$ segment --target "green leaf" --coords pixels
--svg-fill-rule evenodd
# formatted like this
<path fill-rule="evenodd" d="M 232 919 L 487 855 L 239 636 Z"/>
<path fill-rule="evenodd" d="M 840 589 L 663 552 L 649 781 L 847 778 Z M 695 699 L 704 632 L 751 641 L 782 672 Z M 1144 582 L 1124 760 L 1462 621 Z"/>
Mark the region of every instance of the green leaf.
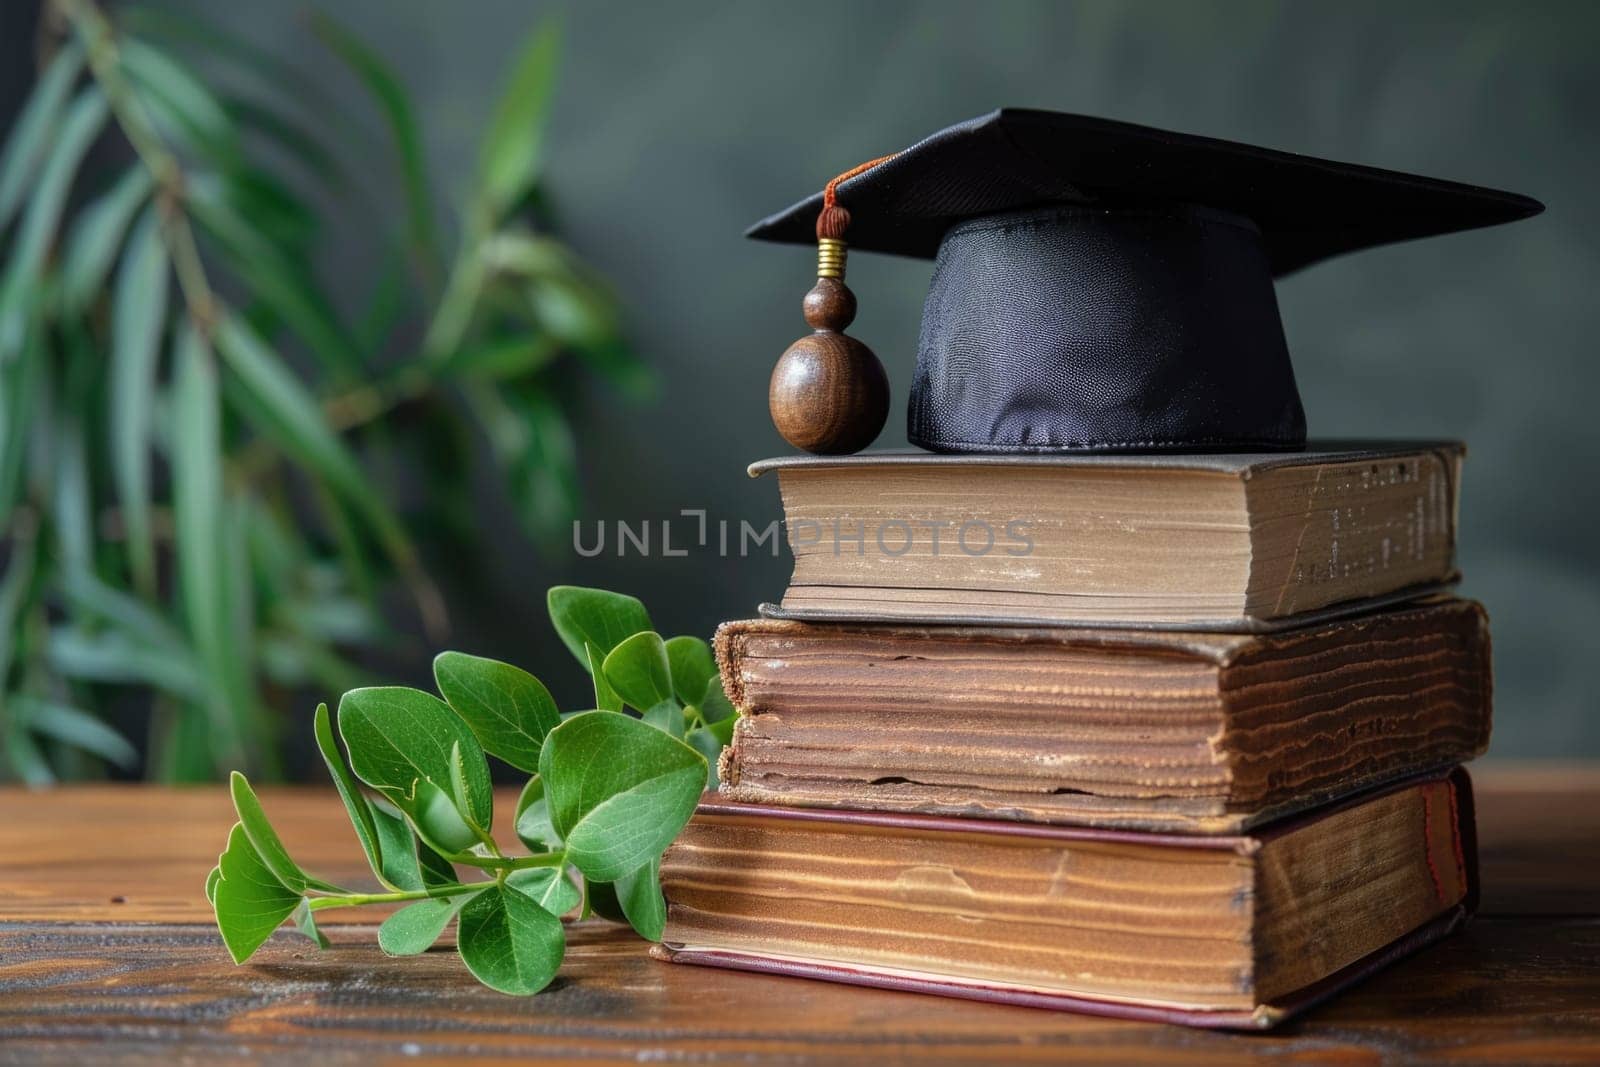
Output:
<path fill-rule="evenodd" d="M 54 469 L 50 495 L 50 509 L 61 573 L 82 573 L 93 569 L 96 537 L 91 478 L 87 453 L 89 438 L 84 409 L 89 400 L 88 391 L 80 384 L 69 379 L 80 377 L 79 369 L 99 365 L 101 355 L 77 320 L 69 320 L 59 328 L 64 336 L 69 380 L 53 415 L 53 440 L 46 446 L 51 450 Z"/>
<path fill-rule="evenodd" d="M 362 357 L 337 317 L 336 311 L 316 284 L 308 265 L 291 255 L 262 229 L 270 220 L 244 213 L 234 201 L 243 191 L 238 184 L 197 178 L 191 185 L 187 200 L 204 233 L 217 244 L 256 300 L 299 336 L 326 367 L 347 377 L 360 372 Z"/>
<path fill-rule="evenodd" d="M 418 856 L 418 843 L 411 827 L 402 815 L 379 802 L 368 801 L 379 849 L 381 868 L 375 868 L 383 880 L 400 890 L 417 891 L 425 887 Z"/>
<path fill-rule="evenodd" d="M 459 878 L 453 864 L 427 845 L 419 841 L 416 845 L 416 851 L 421 879 L 425 887 L 445 885 L 458 882 Z"/>
<path fill-rule="evenodd" d="M 660 941 L 664 930 L 666 915 L 666 905 L 659 883 L 659 856 L 637 870 L 623 876 L 615 882 L 615 891 L 620 907 L 633 929 L 648 941 Z"/>
<path fill-rule="evenodd" d="M 468 902 L 475 898 L 475 894 L 462 893 L 452 896 L 423 900 L 406 906 L 385 919 L 378 929 L 379 946 L 387 954 L 398 956 L 414 955 L 424 952 L 435 943 L 449 923 Z"/>
<path fill-rule="evenodd" d="M 475 896 L 461 910 L 458 923 L 458 949 L 469 971 L 488 987 L 510 995 L 530 995 L 545 987 L 557 974 L 566 946 L 561 920 L 539 906 L 532 898 L 515 889 L 495 886 Z"/>
<path fill-rule="evenodd" d="M 124 37 L 117 42 L 118 57 L 139 98 L 164 128 L 164 132 L 214 161 L 226 165 L 235 162 L 239 155 L 237 134 L 226 111 L 200 79 L 170 55 L 137 39 Z"/>
<path fill-rule="evenodd" d="M 615 304 L 608 303 L 595 311 L 597 328 L 601 320 L 597 317 L 603 314 L 608 332 L 595 337 L 574 339 L 570 343 L 574 354 L 587 366 L 603 376 L 627 397 L 637 401 L 648 400 L 656 394 L 658 378 L 654 370 L 643 362 L 622 336 L 617 321 L 621 314 Z"/>
<path fill-rule="evenodd" d="M 256 795 L 243 774 L 235 770 L 230 777 L 230 788 L 234 805 L 239 821 L 258 857 L 280 883 L 297 893 L 303 893 L 307 883 L 305 874 L 288 854 L 280 839 L 268 821 Z"/>
<path fill-rule="evenodd" d="M 603 672 L 608 683 L 627 704 L 642 711 L 651 708 L 673 697 L 673 682 L 668 654 L 660 635 L 652 631 L 633 635 L 615 646 L 603 661 Z"/>
<path fill-rule="evenodd" d="M 187 644 L 181 633 L 160 613 L 138 598 L 113 588 L 90 573 L 81 571 L 62 575 L 62 590 L 74 609 L 113 626 L 130 636 L 137 637 L 153 649 L 159 648 L 166 656 L 181 656 L 187 651 Z"/>
<path fill-rule="evenodd" d="M 99 293 L 133 217 L 150 193 L 153 184 L 148 170 L 141 163 L 129 167 L 111 189 L 83 211 L 74 227 L 62 260 L 61 277 L 61 300 L 68 314 L 81 314 Z"/>
<path fill-rule="evenodd" d="M 6 725 L 1 748 L 18 778 L 26 785 L 33 788 L 55 785 L 56 775 L 34 740 L 21 723 L 14 722 Z"/>
<path fill-rule="evenodd" d="M 217 885 L 220 882 L 221 876 L 220 866 L 214 866 L 208 874 L 205 885 L 205 894 L 208 902 L 214 905 Z"/>
<path fill-rule="evenodd" d="M 688 820 L 708 778 L 705 758 L 686 745 L 631 717 L 606 713 L 583 713 L 567 719 L 548 736 L 541 758 L 540 777 L 544 781 L 553 825 L 565 841 L 569 860 L 588 878 L 610 882 L 658 857 Z"/>
<path fill-rule="evenodd" d="M 413 244 L 428 263 L 435 261 L 437 244 L 431 195 L 428 185 L 420 135 L 408 97 L 397 79 L 383 60 L 345 29 L 325 16 L 313 16 L 312 29 L 334 53 L 347 64 L 375 99 L 387 122 L 400 162 L 408 212 L 408 230 Z"/>
<path fill-rule="evenodd" d="M 463 381 L 462 386 L 474 412 L 486 431 L 498 462 L 505 468 L 508 485 L 519 515 L 529 531 L 548 545 L 555 545 L 555 534 L 567 535 L 579 495 L 573 434 L 561 406 L 542 384 L 525 382 L 517 386 L 495 387 L 484 381 Z"/>
<path fill-rule="evenodd" d="M 707 682 L 701 698 L 696 703 L 701 713 L 702 719 L 708 724 L 727 722 L 729 731 L 733 721 L 737 716 L 737 711 L 727 698 L 719 675 L 714 674 Z M 725 744 L 728 738 L 726 735 L 719 735 Z"/>
<path fill-rule="evenodd" d="M 126 770 L 131 770 L 138 765 L 138 753 L 131 743 L 110 726 L 90 713 L 74 706 L 24 695 L 12 695 L 8 700 L 10 707 L 26 720 L 33 732 L 50 737 L 106 760 Z"/>
<path fill-rule="evenodd" d="M 479 842 L 479 833 L 462 813 L 461 805 L 454 796 L 426 781 L 418 781 L 415 787 L 415 800 L 404 807 L 412 825 L 422 840 L 437 850 L 447 854 L 458 854 L 466 851 Z"/>
<path fill-rule="evenodd" d="M 680 740 L 684 739 L 686 723 L 683 707 L 674 699 L 669 697 L 645 711 L 642 718 L 647 724 Z"/>
<path fill-rule="evenodd" d="M 308 900 L 302 898 L 291 914 L 291 918 L 297 930 L 303 935 L 316 944 L 319 949 L 326 949 L 330 947 L 330 942 L 317 926 L 314 914 L 310 909 Z"/>
<path fill-rule="evenodd" d="M 117 19 L 124 31 L 141 37 L 179 45 L 179 50 L 192 55 L 203 55 L 226 70 L 251 72 L 257 81 L 276 88 L 284 99 L 294 101 L 305 114 L 316 116 L 318 124 L 330 126 L 339 137 L 358 151 L 352 158 L 365 158 L 372 145 L 363 138 L 366 130 L 343 105 L 344 101 L 308 75 L 304 64 L 295 62 L 303 57 L 282 57 L 242 36 L 180 10 L 165 11 L 158 7 L 118 4 Z"/>
<path fill-rule="evenodd" d="M 615 712 L 622 712 L 624 704 L 622 699 L 606 680 L 603 669 L 604 653 L 592 643 L 586 641 L 584 645 L 585 656 L 593 684 L 597 709 Z"/>
<path fill-rule="evenodd" d="M 314 732 L 317 745 L 342 800 L 369 864 L 374 873 L 396 888 L 408 888 L 388 878 L 384 869 L 380 841 L 373 811 L 370 804 L 347 767 L 335 741 L 327 705 L 321 702 L 317 707 L 314 719 Z"/>
<path fill-rule="evenodd" d="M 282 884 L 257 854 L 241 824 L 235 824 L 230 832 L 226 849 L 219 858 L 220 877 L 215 887 L 214 907 L 219 930 L 234 962 L 243 964 L 283 921 L 290 916 L 301 900 L 300 894 Z"/>
<path fill-rule="evenodd" d="M 528 194 L 536 180 L 543 137 L 556 77 L 560 35 L 555 25 L 548 23 L 534 31 L 522 45 L 482 144 L 479 167 L 481 192 L 491 212 L 498 215 Z"/>
<path fill-rule="evenodd" d="M 538 233 L 519 223 L 504 227 L 485 239 L 480 248 L 480 256 L 487 267 L 495 274 L 522 281 L 536 281 L 552 278 L 569 278 L 577 275 L 585 268 L 567 245 L 555 237 Z"/>
<path fill-rule="evenodd" d="M 701 727 L 688 732 L 684 737 L 685 741 L 707 760 L 707 779 L 705 789 L 714 791 L 719 785 L 718 761 L 725 742 L 719 740 L 709 727 Z"/>
<path fill-rule="evenodd" d="M 643 604 L 636 598 L 599 589 L 568 586 L 554 586 L 547 593 L 548 610 L 557 633 L 580 664 L 588 666 L 589 661 L 585 649 L 586 643 L 593 645 L 604 657 L 626 638 L 653 628 Z"/>
<path fill-rule="evenodd" d="M 686 705 L 698 705 L 704 696 L 710 680 L 717 677 L 717 668 L 709 645 L 702 639 L 691 636 L 676 636 L 664 642 L 669 663 L 673 689 L 679 700 Z"/>
<path fill-rule="evenodd" d="M 460 813 L 469 813 L 472 809 L 465 759 L 459 741 L 452 744 L 450 756 L 450 793 L 454 808 Z M 477 838 L 486 828 L 468 816 L 469 829 L 474 831 L 473 836 Z M 461 848 L 470 847 L 470 842 Z"/>
<path fill-rule="evenodd" d="M 525 523 L 549 552 L 564 544 L 577 511 L 581 491 L 576 458 L 576 440 L 564 404 L 542 385 L 524 386 L 517 392 L 514 404 L 519 416 L 529 426 L 528 447 L 514 467 L 514 494 Z"/>
<path fill-rule="evenodd" d="M 24 462 L 29 450 L 29 436 L 41 414 L 36 401 L 47 380 L 45 376 L 51 356 L 40 342 L 39 328 L 24 329 L 20 352 L 0 344 L 0 522 L 7 522 L 22 493 L 24 478 Z M 4 311 L 4 290 L 0 290 L 0 314 Z"/>
<path fill-rule="evenodd" d="M 386 885 L 396 889 L 414 891 L 459 881 L 452 864 L 419 839 L 403 815 L 383 801 L 369 801 L 362 797 L 372 818 L 380 863 L 373 868 Z"/>
<path fill-rule="evenodd" d="M 466 724 L 439 698 L 419 690 L 400 687 L 373 687 L 346 692 L 338 707 L 338 725 L 356 775 L 410 813 L 414 803 L 427 803 L 417 790 L 418 781 L 431 785 L 450 804 L 452 746 L 458 744 L 462 753 L 467 805 L 462 815 L 485 830 L 492 825 L 492 791 L 482 749 Z"/>
<path fill-rule="evenodd" d="M 220 407 L 215 365 L 198 334 L 191 327 L 183 330 L 176 354 L 177 376 L 174 384 L 172 470 L 178 578 L 189 631 L 207 675 L 207 709 L 221 749 L 240 754 L 238 701 L 243 694 L 228 684 L 242 661 L 234 640 L 235 629 L 228 602 L 229 577 L 225 572 L 224 515 Z"/>
<path fill-rule="evenodd" d="M 611 350 L 605 346 L 617 340 L 618 309 L 609 294 L 574 274 L 550 274 L 528 285 L 527 298 L 541 326 L 581 354 L 590 365 L 619 385 L 632 391 L 641 388 L 643 383 L 631 380 L 636 370 L 626 348 Z"/>
<path fill-rule="evenodd" d="M 382 254 L 382 266 L 376 269 L 376 279 L 371 285 L 355 328 L 356 343 L 363 350 L 370 351 L 382 348 L 406 309 L 405 305 L 410 293 L 407 287 L 408 277 L 404 250 L 386 247 Z"/>
<path fill-rule="evenodd" d="M 158 359 L 167 306 L 169 282 L 168 259 L 159 233 L 159 211 L 153 206 L 143 216 L 131 236 L 118 273 L 112 311 L 109 440 L 112 467 L 127 536 L 130 563 L 136 587 L 149 593 L 155 589 L 155 558 L 151 529 L 150 490 L 151 442 Z"/>
<path fill-rule="evenodd" d="M 29 609 L 39 587 L 38 542 L 36 538 L 19 537 L 14 540 L 6 561 L 4 577 L 0 581 L 0 678 L 9 677 L 24 630 L 18 623 Z"/>
<path fill-rule="evenodd" d="M 542 780 L 536 776 L 529 780 L 520 794 L 515 811 L 514 825 L 517 836 L 531 852 L 538 853 L 552 850 L 560 845 L 561 840 L 550 821 L 549 809 L 545 798 Z"/>
<path fill-rule="evenodd" d="M 50 130 L 51 144 L 49 155 L 33 187 L 32 196 L 13 245 L 12 255 L 0 293 L 0 358 L 8 358 L 22 346 L 27 328 L 27 293 L 39 283 L 45 261 L 79 165 L 106 122 L 108 110 L 103 94 L 91 86 L 81 91 L 57 129 Z"/>
<path fill-rule="evenodd" d="M 241 97 L 228 97 L 221 102 L 229 118 L 235 125 L 262 136 L 328 186 L 337 187 L 343 185 L 344 177 L 337 161 L 321 142 L 300 125 L 257 100 Z"/>
<path fill-rule="evenodd" d="M 157 716 L 153 724 L 150 761 L 156 778 L 167 784 L 211 782 L 216 775 L 216 766 L 209 749 L 211 729 L 202 708 L 197 704 L 163 700 L 156 704 Z"/>
<path fill-rule="evenodd" d="M 39 166 L 53 140 L 60 132 L 60 115 L 84 65 L 83 51 L 75 42 L 69 42 L 59 51 L 41 76 L 13 124 L 0 157 L 0 230 L 7 226 L 29 190 Z"/>
<path fill-rule="evenodd" d="M 621 924 L 628 924 L 628 919 L 621 907 L 615 884 L 608 882 L 600 882 L 586 879 L 585 886 L 588 907 L 595 914 L 608 921 Z"/>
<path fill-rule="evenodd" d="M 249 414 L 259 421 L 260 428 L 289 454 L 348 501 L 363 515 L 389 553 L 403 568 L 415 565 L 416 554 L 401 524 L 348 449 L 328 425 L 314 396 L 301 384 L 249 328 L 236 318 L 228 318 L 220 325 L 216 337 L 217 348 L 254 402 Z"/>
<path fill-rule="evenodd" d="M 109 107 L 97 88 L 89 85 L 79 93 L 59 126 L 50 133 L 50 151 L 34 186 L 27 211 L 17 234 L 11 267 L 12 272 L 35 273 L 42 265 L 79 166 L 107 120 Z"/>
<path fill-rule="evenodd" d="M 522 377 L 534 373 L 550 363 L 562 350 L 554 336 L 546 334 L 531 334 L 524 332 L 456 348 L 451 352 L 447 366 L 448 373 L 454 377 L 497 380 Z"/>
<path fill-rule="evenodd" d="M 711 734 L 724 746 L 731 742 L 734 729 L 737 720 L 733 718 L 726 718 L 709 724 L 704 728 Z"/>
<path fill-rule="evenodd" d="M 504 879 L 507 885 L 529 896 L 545 910 L 558 917 L 565 915 L 581 904 L 582 894 L 567 874 L 564 867 L 535 867 L 513 871 Z"/>
<path fill-rule="evenodd" d="M 337 548 L 339 566 L 344 571 L 352 594 L 374 603 L 378 595 L 371 564 L 368 558 L 369 540 L 362 537 L 356 521 L 345 501 L 323 483 L 313 484 L 313 493 L 319 511 L 326 520 Z M 338 686 L 342 689 L 352 686 Z"/>
<path fill-rule="evenodd" d="M 193 661 L 181 658 L 168 658 L 164 652 L 148 644 L 134 640 L 127 634 L 109 631 L 92 635 L 73 628 L 58 627 L 51 630 L 45 645 L 45 659 L 51 668 L 64 676 L 83 681 L 118 683 L 134 683 L 151 686 L 181 698 L 199 700 L 205 693 L 205 683 Z"/>
<path fill-rule="evenodd" d="M 248 227 L 260 238 L 278 249 L 289 264 L 301 266 L 301 282 L 332 330 L 339 334 L 338 342 L 347 349 L 339 354 L 353 356 L 352 343 L 343 334 L 342 326 L 328 301 L 315 284 L 315 277 L 305 268 L 321 230 L 320 221 L 307 201 L 270 171 L 245 166 L 231 172 L 221 179 L 219 195 L 239 218 L 248 221 Z"/>
<path fill-rule="evenodd" d="M 523 284 L 523 298 L 543 330 L 557 339 L 568 351 L 632 399 L 644 399 L 653 394 L 656 384 L 654 372 L 638 358 L 621 333 L 621 305 L 607 288 L 561 250 L 568 262 L 541 267 L 534 266 L 538 259 L 551 257 L 526 254 L 538 239 L 533 239 L 518 247 L 496 246 L 501 262 L 514 271 L 533 268 L 533 274 Z"/>
<path fill-rule="evenodd" d="M 500 661 L 454 652 L 443 652 L 434 661 L 434 674 L 440 693 L 480 741 L 485 751 L 528 773 L 537 772 L 539 753 L 546 735 L 561 721 L 557 705 L 543 684 L 530 673 Z"/>

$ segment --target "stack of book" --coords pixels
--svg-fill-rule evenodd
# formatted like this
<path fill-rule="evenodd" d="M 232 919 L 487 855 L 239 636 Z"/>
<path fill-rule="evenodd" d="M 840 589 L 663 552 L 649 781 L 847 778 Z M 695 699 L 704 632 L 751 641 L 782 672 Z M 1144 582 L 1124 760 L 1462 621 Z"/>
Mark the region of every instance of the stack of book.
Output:
<path fill-rule="evenodd" d="M 1450 444 L 1360 444 L 1281 455 L 1011 456 L 896 454 L 772 460 L 750 468 L 779 480 L 796 571 L 781 604 L 720 628 L 715 645 L 726 689 L 743 714 L 722 759 L 720 794 L 708 798 L 660 868 L 669 908 L 664 953 L 685 962 L 1229 1028 L 1270 1026 L 1369 971 L 1455 928 L 1472 909 L 1475 877 L 1470 787 L 1458 765 L 1485 750 L 1490 730 L 1490 641 L 1482 607 L 1451 595 L 1461 447 Z"/>

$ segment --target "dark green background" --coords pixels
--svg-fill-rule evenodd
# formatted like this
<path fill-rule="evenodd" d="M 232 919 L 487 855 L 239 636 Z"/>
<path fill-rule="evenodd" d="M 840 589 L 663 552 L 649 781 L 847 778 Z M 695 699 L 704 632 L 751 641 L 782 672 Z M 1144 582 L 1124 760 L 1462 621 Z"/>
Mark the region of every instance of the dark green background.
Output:
<path fill-rule="evenodd" d="M 1486 602 L 1494 621 L 1498 691 L 1495 754 L 1555 756 L 1599 755 L 1600 569 L 1596 549 L 1600 303 L 1600 5 L 1436 3 L 752 3 L 461 3 L 331 0 L 321 5 L 396 62 L 416 98 L 440 189 L 462 189 L 504 65 L 533 22 L 561 10 L 568 40 L 550 142 L 550 182 L 567 237 L 613 281 L 628 309 L 632 338 L 662 379 L 654 402 L 626 405 L 596 382 L 585 387 L 580 436 L 589 520 L 664 520 L 689 507 L 762 525 L 778 513 L 775 485 L 745 479 L 746 462 L 784 450 L 765 414 L 765 384 L 774 358 L 802 329 L 798 306 L 813 269 L 808 251 L 742 241 L 745 225 L 819 187 L 831 174 L 1002 104 L 1072 110 L 1515 190 L 1544 200 L 1549 213 L 1526 223 L 1348 256 L 1286 279 L 1278 294 L 1314 436 L 1451 436 L 1468 441 L 1460 557 L 1468 593 Z M 528 548 L 487 471 L 480 494 L 486 548 L 477 560 L 441 560 L 462 647 L 515 659 L 550 674 L 558 695 L 578 699 L 580 680 L 543 620 L 543 587 L 558 580 L 615 587 L 643 596 L 663 629 L 702 633 L 782 592 L 787 559 L 578 557 L 569 549 L 543 558 Z M 904 444 L 904 407 L 928 265 L 858 255 L 850 279 L 863 304 L 855 332 L 884 357 L 897 393 L 884 445 Z M 298 5 L 190 3 L 219 17 L 363 108 L 358 89 L 308 34 Z M 330 234 L 327 276 L 366 278 L 376 247 L 365 231 Z M 379 171 L 398 205 L 387 160 L 355 157 Z"/>

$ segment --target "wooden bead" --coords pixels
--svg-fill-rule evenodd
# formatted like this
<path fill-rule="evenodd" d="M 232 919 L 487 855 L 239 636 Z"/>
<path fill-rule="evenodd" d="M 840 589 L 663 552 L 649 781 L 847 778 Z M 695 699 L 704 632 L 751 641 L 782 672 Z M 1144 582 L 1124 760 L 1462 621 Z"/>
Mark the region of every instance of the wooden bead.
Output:
<path fill-rule="evenodd" d="M 874 353 L 862 342 L 834 330 L 821 329 L 796 341 L 783 353 L 774 369 L 769 386 L 769 405 L 773 421 L 782 436 L 797 449 L 820 455 L 852 454 L 871 444 L 885 425 L 889 404 L 889 386 L 884 368 Z"/>
<path fill-rule="evenodd" d="M 841 280 L 823 277 L 818 279 L 816 284 L 807 294 L 803 302 L 803 312 L 806 322 L 816 330 L 843 331 L 854 321 L 857 308 L 856 300 L 851 290 Z"/>

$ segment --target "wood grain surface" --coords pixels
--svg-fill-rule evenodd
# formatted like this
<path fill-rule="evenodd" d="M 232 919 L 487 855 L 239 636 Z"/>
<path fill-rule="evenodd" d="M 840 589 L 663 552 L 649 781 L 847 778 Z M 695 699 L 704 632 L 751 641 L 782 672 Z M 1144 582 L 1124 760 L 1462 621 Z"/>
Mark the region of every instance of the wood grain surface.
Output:
<path fill-rule="evenodd" d="M 1484 892 L 1481 916 L 1467 930 L 1384 973 L 1300 1021 L 1266 1035 L 1237 1036 L 678 966 L 653 961 L 631 933 L 598 922 L 573 926 L 563 974 L 549 991 L 531 999 L 506 998 L 478 986 L 448 950 L 397 961 L 381 957 L 368 924 L 331 927 L 334 949 L 319 953 L 304 940 L 282 931 L 244 968 L 231 965 L 216 935 L 200 888 L 232 819 L 224 790 L 93 787 L 44 792 L 0 791 L 0 1063 L 441 1062 L 482 1056 L 611 1062 L 844 1064 L 1057 1062 L 1574 1063 L 1600 1060 L 1600 766 L 1487 767 L 1476 773 Z M 360 880 L 360 851 L 332 791 L 277 788 L 262 795 L 290 850 L 308 867 L 336 879 Z M 341 918 L 374 920 L 354 908 Z"/>

